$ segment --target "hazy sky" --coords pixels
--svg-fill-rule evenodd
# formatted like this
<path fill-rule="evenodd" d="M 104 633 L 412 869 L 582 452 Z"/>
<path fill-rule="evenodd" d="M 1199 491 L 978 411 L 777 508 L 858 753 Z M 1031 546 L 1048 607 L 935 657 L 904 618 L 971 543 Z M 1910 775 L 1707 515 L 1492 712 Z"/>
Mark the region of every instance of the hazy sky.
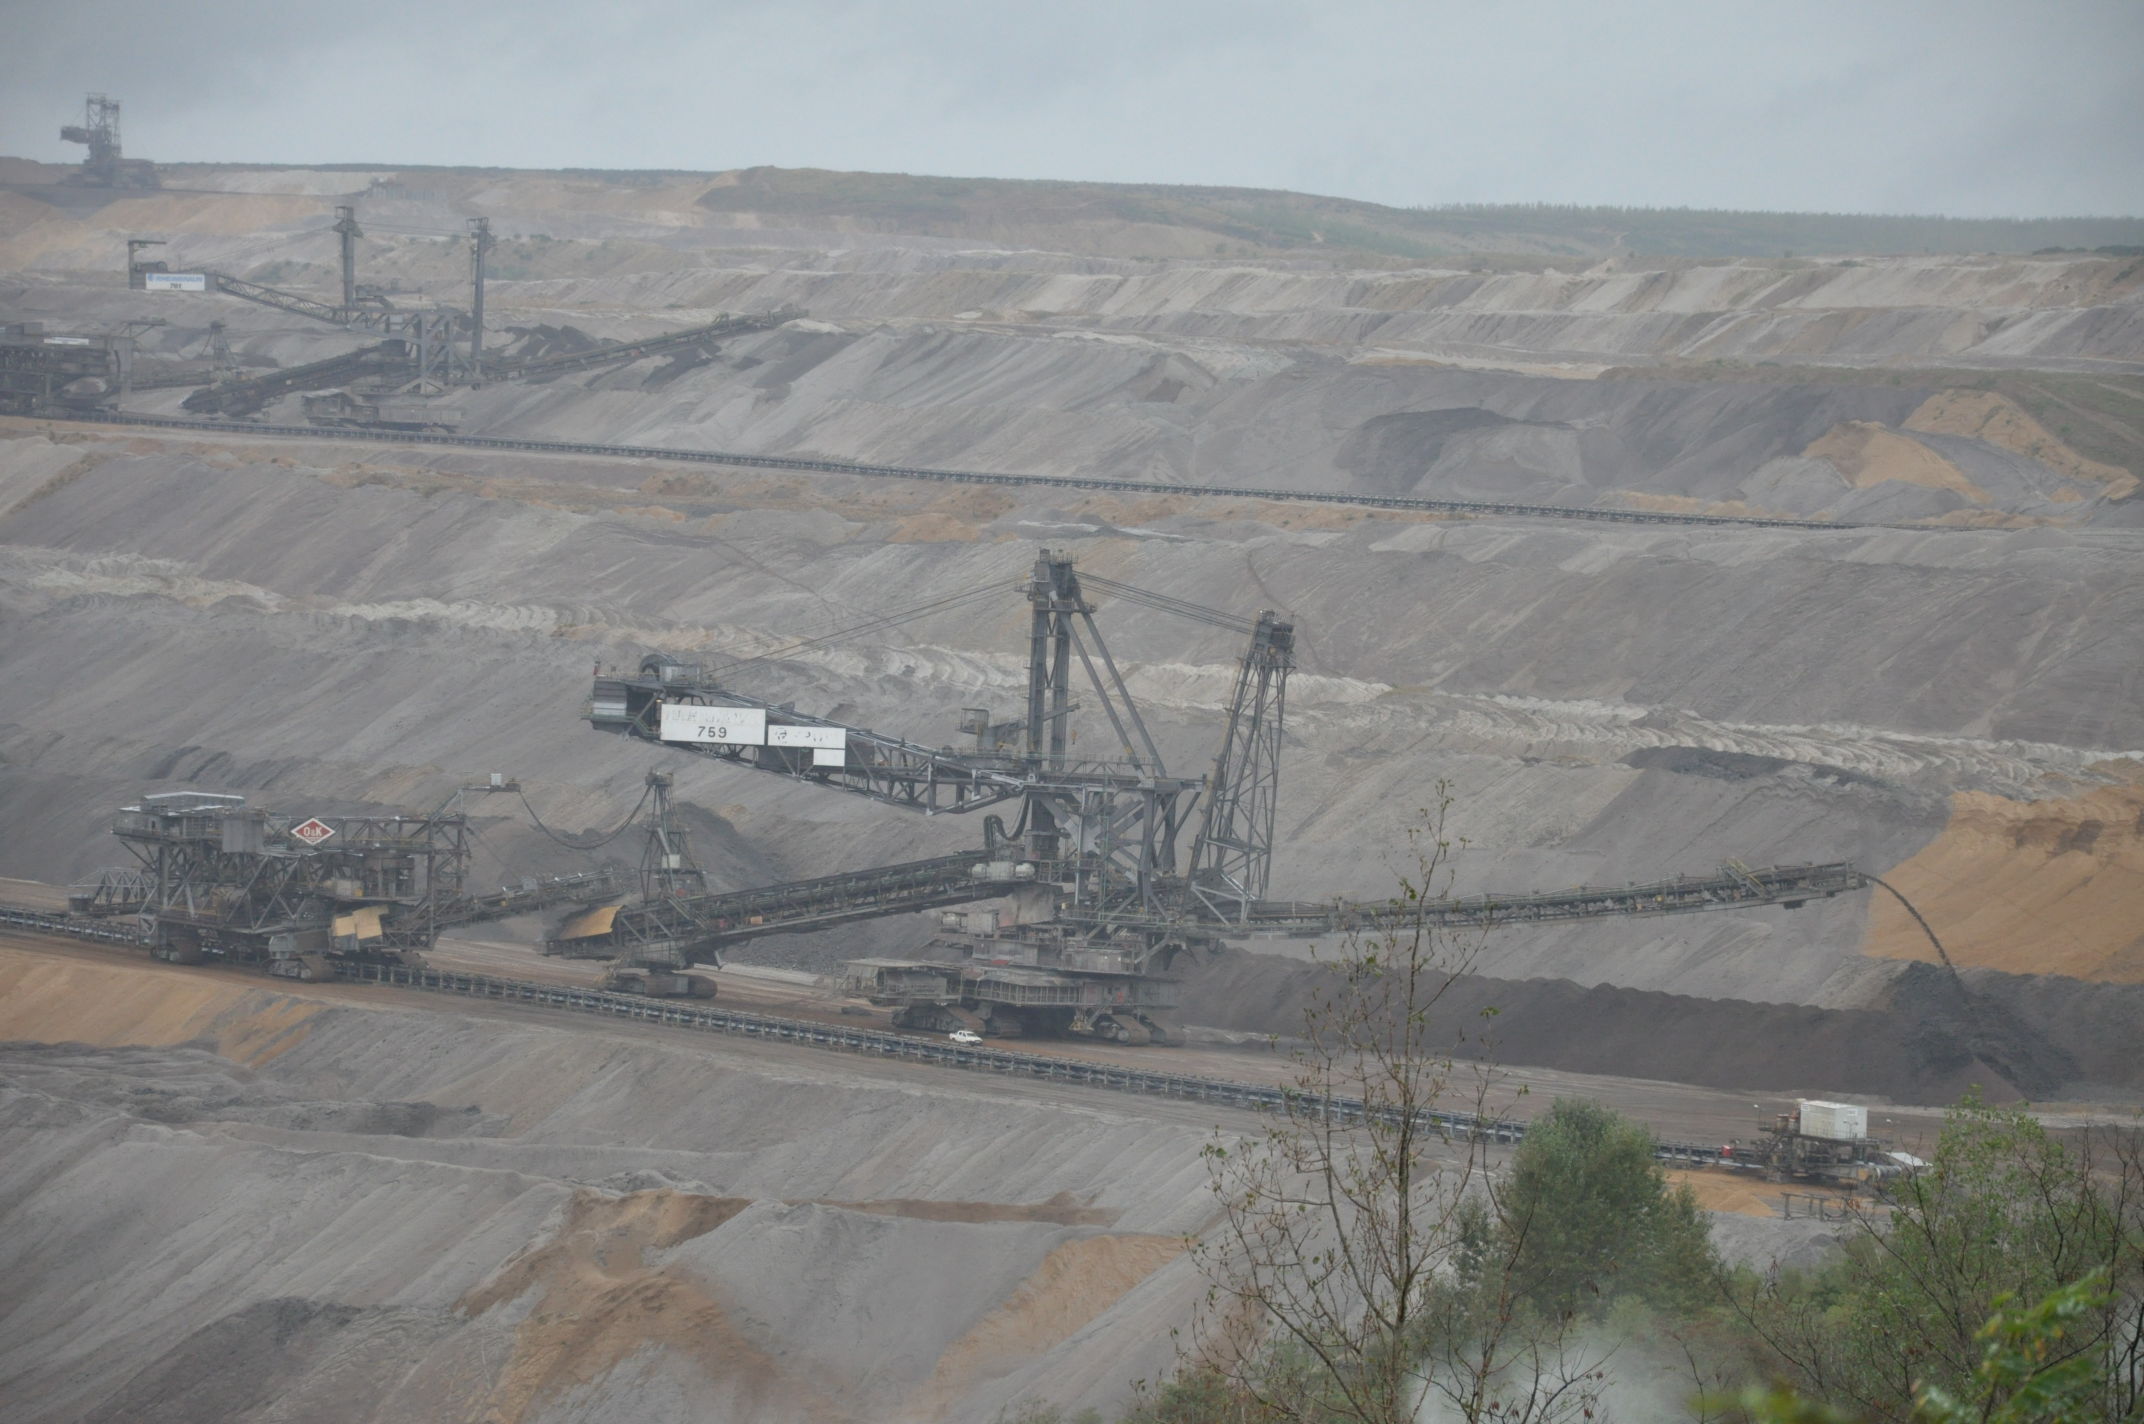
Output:
<path fill-rule="evenodd" d="M 1412 206 L 1460 201 L 1549 201 L 1998 215 L 2144 214 L 2144 0 L 1726 0 L 1580 3 L 1216 0 L 880 0 L 343 0 L 0 0 L 0 153 L 70 162 L 83 151 L 56 138 L 92 88 L 124 100 L 126 152 L 166 160 L 716 169 L 762 164 L 907 172 L 1278 187 Z"/>

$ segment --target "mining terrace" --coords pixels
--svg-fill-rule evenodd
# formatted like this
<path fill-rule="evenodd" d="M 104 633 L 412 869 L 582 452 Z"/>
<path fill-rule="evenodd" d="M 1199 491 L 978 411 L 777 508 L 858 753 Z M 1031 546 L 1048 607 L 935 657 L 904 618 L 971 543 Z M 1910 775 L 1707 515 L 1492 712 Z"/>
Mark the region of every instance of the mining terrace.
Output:
<path fill-rule="evenodd" d="M 1643 882 L 1735 865 L 1847 862 L 1897 887 L 1936 929 L 1950 966 L 1891 896 L 1506 928 L 1484 939 L 1454 1009 L 1492 1007 L 1516 1113 L 1562 1092 L 1604 1097 L 1676 1140 L 1728 1139 L 1800 1094 L 1858 1100 L 1903 1145 L 1969 1087 L 2064 1117 L 2134 1111 L 2144 1085 L 2144 262 L 2117 254 L 1654 259 L 1580 247 L 1434 259 L 1222 243 L 1187 228 L 990 211 L 918 225 L 750 175 L 588 176 L 166 167 L 163 190 L 52 198 L 55 173 L 11 159 L 0 173 L 0 322 L 128 340 L 139 389 L 0 418 L 0 901 L 48 904 L 110 864 L 117 808 L 178 790 L 326 817 L 434 805 L 499 772 L 569 841 L 618 826 L 662 769 L 712 888 L 756 887 L 970 849 L 977 829 L 589 729 L 592 666 L 745 657 L 754 698 L 940 746 L 975 706 L 1012 712 L 1026 673 L 1020 602 L 969 602 L 845 643 L 822 634 L 1023 574 L 1045 546 L 1102 579 L 1297 629 L 1272 864 L 1275 899 L 1385 897 L 1408 868 L 1406 832 L 1447 795 L 1455 894 Z M 1170 1365 L 1168 1335 L 1199 1291 L 1182 1247 L 1211 1217 L 1200 1147 L 1259 1124 L 1247 1111 L 357 984 L 303 982 L 22 933 L 0 940 L 0 1259 L 15 1327 L 0 1350 L 0 1419 L 380 1420 L 987 1419 L 1024 1398 L 1109 1408 Z M 407 440 L 347 404 L 323 426 L 296 387 L 202 427 L 182 376 L 243 381 L 351 356 L 383 336 L 221 293 L 130 286 L 126 238 L 152 233 L 168 273 L 207 269 L 335 305 L 337 206 L 354 209 L 363 274 L 401 308 L 463 300 L 472 214 L 494 231 L 486 315 L 498 359 L 537 361 L 620 342 L 618 358 L 432 391 L 434 432 L 530 447 Z M 1022 1049 L 1271 1082 L 1314 973 L 1312 941 L 1244 937 L 1181 965 L 1183 1046 L 1027 1041 Z M 1111 649 L 1170 767 L 1203 770 L 1242 650 L 1209 627 L 1105 607 Z M 717 974 L 721 1004 L 885 1027 L 832 985 L 847 960 L 919 954 L 940 927 L 918 914 L 741 945 Z M 432 958 L 473 973 L 586 985 L 601 966 L 540 955 L 547 922 L 527 916 L 447 934 Z M 1694 1173 L 1730 1250 L 1789 1258 L 1822 1242 L 1747 1179 Z M 580 871 L 589 857 L 490 802 L 470 807 L 486 883 Z M 625 346 L 741 312 L 779 319 L 636 357 Z M 930 471 L 1048 477 L 1057 483 L 936 480 Z"/>

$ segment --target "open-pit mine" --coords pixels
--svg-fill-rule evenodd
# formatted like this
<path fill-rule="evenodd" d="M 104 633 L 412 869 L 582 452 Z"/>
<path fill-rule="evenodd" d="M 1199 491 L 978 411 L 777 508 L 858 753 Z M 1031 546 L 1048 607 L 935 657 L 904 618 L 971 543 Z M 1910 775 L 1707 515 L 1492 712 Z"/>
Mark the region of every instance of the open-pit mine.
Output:
<path fill-rule="evenodd" d="M 1185 1248 L 1214 1218 L 1203 1147 L 1259 1128 L 1329 947 L 1426 913 L 1391 901 L 1430 826 L 1456 847 L 1427 912 L 1472 958 L 1449 1000 L 1455 1048 L 1492 1007 L 1502 1135 L 1558 1094 L 1601 1097 L 1644 1121 L 1701 1190 L 1729 1254 L 1784 1260 L 1824 1249 L 1826 1222 L 1778 1216 L 1777 1171 L 1857 1180 L 1919 1144 L 1967 1090 L 2085 1120 L 2144 1099 L 2144 258 L 2109 251 L 1649 259 L 1587 237 L 1507 231 L 1472 256 L 1411 256 L 1255 235 L 1150 194 L 1134 212 L 985 184 L 904 204 L 899 180 L 754 170 L 716 175 L 152 166 L 121 157 L 114 125 L 100 178 L 0 159 L 0 1318 L 0 1421 L 987 1421 L 1028 1399 L 1109 1410 L 1161 1375 L 1202 1284 Z M 1804 1099 L 1854 1124 L 1829 1148 Z M 1421 217 L 1424 250 L 1469 251 Z"/>

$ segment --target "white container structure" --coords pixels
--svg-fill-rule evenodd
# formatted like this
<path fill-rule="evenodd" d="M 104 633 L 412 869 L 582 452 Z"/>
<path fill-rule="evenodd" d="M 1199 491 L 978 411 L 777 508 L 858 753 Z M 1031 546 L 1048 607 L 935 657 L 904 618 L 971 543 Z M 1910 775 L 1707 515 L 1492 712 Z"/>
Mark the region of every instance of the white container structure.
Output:
<path fill-rule="evenodd" d="M 1857 1142 L 1867 1138 L 1867 1108 L 1863 1106 L 1813 1100 L 1802 1100 L 1799 1104 L 1799 1131 L 1802 1136 L 1842 1142 Z"/>

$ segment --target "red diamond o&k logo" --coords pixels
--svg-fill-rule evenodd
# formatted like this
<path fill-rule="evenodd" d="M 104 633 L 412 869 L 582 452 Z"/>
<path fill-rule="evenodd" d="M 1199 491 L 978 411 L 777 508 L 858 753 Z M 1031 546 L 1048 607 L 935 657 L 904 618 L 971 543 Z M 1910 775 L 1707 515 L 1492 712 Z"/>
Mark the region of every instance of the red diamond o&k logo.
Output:
<path fill-rule="evenodd" d="M 316 846 L 336 833 L 334 829 L 317 818 L 311 818 L 292 828 L 290 834 L 310 846 Z"/>

